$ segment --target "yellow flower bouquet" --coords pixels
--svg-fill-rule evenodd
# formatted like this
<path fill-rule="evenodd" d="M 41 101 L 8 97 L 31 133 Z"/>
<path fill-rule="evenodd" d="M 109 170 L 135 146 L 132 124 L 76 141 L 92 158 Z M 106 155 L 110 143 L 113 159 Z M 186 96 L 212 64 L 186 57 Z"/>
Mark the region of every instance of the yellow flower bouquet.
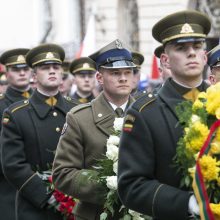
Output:
<path fill-rule="evenodd" d="M 220 83 L 209 87 L 206 92 L 199 93 L 197 100 L 193 103 L 189 101 L 182 102 L 176 107 L 176 112 L 180 122 L 184 127 L 183 135 L 180 139 L 178 143 L 176 155 L 174 159 L 175 165 L 178 166 L 179 171 L 183 173 L 183 177 L 181 182 L 181 186 L 187 186 L 193 190 L 198 202 L 200 209 L 200 218 L 203 220 L 220 220 L 220 128 Z"/>

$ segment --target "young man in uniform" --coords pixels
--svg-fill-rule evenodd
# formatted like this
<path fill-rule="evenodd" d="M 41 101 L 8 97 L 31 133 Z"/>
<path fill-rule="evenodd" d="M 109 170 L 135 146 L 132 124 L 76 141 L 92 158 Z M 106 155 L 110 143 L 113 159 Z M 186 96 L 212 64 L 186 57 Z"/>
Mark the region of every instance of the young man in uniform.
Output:
<path fill-rule="evenodd" d="M 136 211 L 153 217 L 153 219 L 162 220 L 185 220 L 199 214 L 199 208 L 194 195 L 189 189 L 180 186 L 181 174 L 175 166 L 173 160 L 176 153 L 177 142 L 182 137 L 182 129 L 175 111 L 175 107 L 184 100 L 189 100 L 194 101 L 199 91 L 205 91 L 207 85 L 202 78 L 202 73 L 207 60 L 206 54 L 204 48 L 205 37 L 209 32 L 211 24 L 207 16 L 199 12 L 186 10 L 169 15 L 162 19 L 154 25 L 152 32 L 155 39 L 164 44 L 164 52 L 161 56 L 161 62 L 172 71 L 172 78 L 168 79 L 159 91 L 156 97 L 152 94 L 148 94 L 135 102 L 127 112 L 122 133 L 119 151 L 118 184 L 118 192 L 123 204 L 129 208 Z"/>
<path fill-rule="evenodd" d="M 220 45 L 218 45 L 215 47 L 210 51 L 209 51 L 207 55 L 208 55 L 208 60 L 207 64 L 209 65 L 211 73 L 210 74 L 208 77 L 211 84 L 215 84 L 220 81 Z"/>
<path fill-rule="evenodd" d="M 61 191 L 80 200 L 74 212 L 76 220 L 100 220 L 100 215 L 103 211 L 105 188 L 101 185 L 91 180 L 91 176 L 98 174 L 93 167 L 106 151 L 106 145 L 107 139 L 112 132 L 113 128 L 113 123 L 116 117 L 122 117 L 123 113 L 132 101 L 130 94 L 132 89 L 133 77 L 133 71 L 134 65 L 131 54 L 124 46 L 121 41 L 116 40 L 102 48 L 97 52 L 90 56 L 96 63 L 98 71 L 96 77 L 99 83 L 103 88 L 103 92 L 95 99 L 90 103 L 80 105 L 69 112 L 67 116 L 66 125 L 60 140 L 54 162 L 53 171 L 53 179 L 56 188 Z"/>
<path fill-rule="evenodd" d="M 76 99 L 81 103 L 86 103 L 91 101 L 95 98 L 93 94 L 93 90 L 95 87 L 95 79 L 96 67 L 94 62 L 90 59 L 86 57 L 83 57 L 76 59 L 71 63 L 71 67 L 70 72 L 73 74 L 74 78 L 74 82 L 76 86 L 76 91 L 73 95 L 72 97 L 75 99 Z"/>
<path fill-rule="evenodd" d="M 6 71 L 3 76 L 6 78 L 8 85 L 6 92 L 4 94 L 0 94 L 0 117 L 2 121 L 3 111 L 13 103 L 21 100 L 25 100 L 31 96 L 33 90 L 31 89 L 29 84 L 31 75 L 31 68 L 27 65 L 25 60 L 25 56 L 29 50 L 25 48 L 19 48 L 6 51 L 1 55 L 0 60 L 1 63 L 5 65 Z M 14 207 L 15 203 L 15 196 L 16 192 L 15 190 L 3 175 L 2 168 L 0 167 L 0 208 L 0 213 L 5 219 L 10 220 L 15 220 L 15 212 L 11 211 L 11 207 Z M 0 122 L 0 131 L 2 126 Z"/>
<path fill-rule="evenodd" d="M 62 78 L 62 62 L 65 56 L 64 49 L 55 44 L 45 44 L 31 49 L 26 56 L 26 61 L 29 66 L 34 69 L 34 76 L 37 82 L 37 87 L 29 100 L 21 101 L 12 105 L 4 112 L 2 124 L 2 133 L 1 138 L 2 144 L 1 148 L 2 156 L 2 166 L 5 177 L 16 190 L 15 207 L 11 207 L 10 212 L 15 212 L 16 219 L 21 220 L 48 220 L 63 219 L 60 213 L 49 208 L 49 204 L 52 200 L 51 193 L 47 191 L 47 185 L 38 173 L 47 171 L 53 162 L 55 150 L 58 142 L 65 119 L 66 113 L 73 107 L 77 105 L 70 100 L 65 99 L 58 91 Z"/>

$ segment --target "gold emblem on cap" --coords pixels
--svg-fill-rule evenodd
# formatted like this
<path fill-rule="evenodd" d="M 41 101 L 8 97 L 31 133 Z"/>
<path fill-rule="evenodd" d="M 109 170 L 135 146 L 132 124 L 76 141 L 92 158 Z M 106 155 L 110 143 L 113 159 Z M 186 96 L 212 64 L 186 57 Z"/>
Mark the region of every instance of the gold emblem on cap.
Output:
<path fill-rule="evenodd" d="M 47 53 L 45 58 L 48 59 L 54 58 L 54 56 L 52 52 L 49 52 Z"/>
<path fill-rule="evenodd" d="M 182 26 L 180 33 L 182 34 L 193 33 L 194 31 L 191 26 L 190 24 L 186 23 Z"/>
<path fill-rule="evenodd" d="M 90 67 L 89 63 L 84 63 L 83 66 L 83 68 L 89 68 Z"/>
<path fill-rule="evenodd" d="M 122 42 L 121 41 L 117 39 L 115 42 L 115 44 L 116 48 L 121 49 L 123 49 Z"/>
<path fill-rule="evenodd" d="M 25 57 L 23 55 L 19 55 L 17 58 L 17 62 L 25 62 Z"/>

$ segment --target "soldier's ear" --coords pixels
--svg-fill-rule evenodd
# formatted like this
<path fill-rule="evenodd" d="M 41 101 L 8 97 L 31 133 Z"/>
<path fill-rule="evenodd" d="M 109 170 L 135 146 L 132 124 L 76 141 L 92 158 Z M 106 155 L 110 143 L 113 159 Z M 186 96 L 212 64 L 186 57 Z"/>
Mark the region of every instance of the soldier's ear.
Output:
<path fill-rule="evenodd" d="M 161 64 L 168 69 L 170 69 L 170 62 L 169 57 L 166 53 L 162 53 L 160 57 Z"/>
<path fill-rule="evenodd" d="M 99 72 L 97 72 L 96 75 L 96 79 L 100 85 L 103 85 L 103 74 Z"/>

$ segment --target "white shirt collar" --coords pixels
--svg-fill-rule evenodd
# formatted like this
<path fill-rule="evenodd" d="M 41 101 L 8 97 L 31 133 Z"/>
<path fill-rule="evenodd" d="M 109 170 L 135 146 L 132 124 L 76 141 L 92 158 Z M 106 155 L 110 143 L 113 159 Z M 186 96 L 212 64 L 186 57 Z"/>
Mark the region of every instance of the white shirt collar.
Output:
<path fill-rule="evenodd" d="M 128 101 L 128 99 L 124 104 L 120 106 L 116 106 L 116 105 L 110 102 L 109 103 L 112 107 L 115 112 L 116 108 L 120 107 L 120 109 L 121 107 L 123 111 L 125 111 Z"/>

